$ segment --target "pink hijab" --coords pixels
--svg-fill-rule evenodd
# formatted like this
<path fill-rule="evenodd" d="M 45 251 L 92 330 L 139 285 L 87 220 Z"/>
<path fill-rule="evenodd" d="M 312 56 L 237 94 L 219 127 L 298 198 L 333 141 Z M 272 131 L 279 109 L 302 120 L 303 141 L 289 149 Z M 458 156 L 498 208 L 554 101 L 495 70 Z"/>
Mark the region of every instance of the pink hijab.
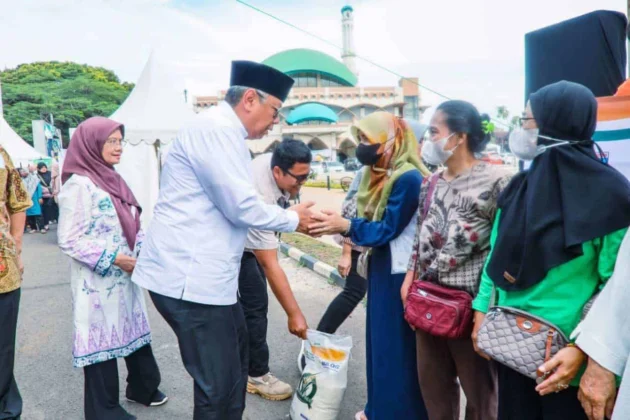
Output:
<path fill-rule="evenodd" d="M 63 165 L 61 179 L 64 185 L 73 174 L 89 177 L 93 183 L 101 189 L 110 194 L 124 234 L 130 249 L 134 250 L 136 236 L 140 228 L 140 218 L 141 208 L 132 192 L 120 175 L 116 172 L 113 166 L 105 162 L 102 156 L 102 151 L 106 141 L 111 134 L 119 128 L 124 136 L 124 125 L 104 117 L 92 117 L 83 122 L 78 126 L 71 139 Z M 134 218 L 131 210 L 132 205 L 138 209 Z"/>

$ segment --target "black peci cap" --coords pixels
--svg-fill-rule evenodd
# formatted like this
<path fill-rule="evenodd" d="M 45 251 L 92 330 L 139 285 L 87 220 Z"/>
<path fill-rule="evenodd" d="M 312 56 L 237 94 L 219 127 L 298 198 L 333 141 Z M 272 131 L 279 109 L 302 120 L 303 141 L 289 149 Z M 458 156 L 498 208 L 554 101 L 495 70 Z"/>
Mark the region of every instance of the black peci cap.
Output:
<path fill-rule="evenodd" d="M 240 86 L 253 88 L 274 96 L 284 102 L 286 99 L 295 81 L 290 77 L 272 67 L 259 63 L 248 61 L 233 61 L 232 64 L 230 86 Z"/>

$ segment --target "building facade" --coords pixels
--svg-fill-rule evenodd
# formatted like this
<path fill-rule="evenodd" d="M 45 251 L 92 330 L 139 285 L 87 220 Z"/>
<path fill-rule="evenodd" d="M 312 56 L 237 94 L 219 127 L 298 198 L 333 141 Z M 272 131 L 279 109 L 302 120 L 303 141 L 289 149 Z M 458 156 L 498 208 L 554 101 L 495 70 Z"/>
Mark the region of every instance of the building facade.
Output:
<path fill-rule="evenodd" d="M 347 157 L 354 157 L 357 144 L 350 134 L 350 127 L 353 123 L 375 111 L 387 111 L 397 116 L 418 120 L 425 108 L 422 104 L 417 78 L 405 78 L 400 80 L 398 86 L 378 87 L 363 87 L 358 84 L 358 76 L 353 36 L 353 8 L 346 5 L 342 10 L 342 21 L 343 41 L 342 62 L 325 53 L 308 49 L 294 49 L 280 52 L 266 59 L 263 63 L 275 68 L 294 78 L 295 83 L 288 97 L 280 111 L 280 123 L 262 140 L 248 141 L 248 145 L 253 155 L 271 151 L 283 137 L 291 137 L 305 142 L 313 151 L 334 160 L 344 161 Z M 201 112 L 219 103 L 224 97 L 226 92 L 222 90 L 217 96 L 195 96 L 193 102 L 195 112 Z"/>

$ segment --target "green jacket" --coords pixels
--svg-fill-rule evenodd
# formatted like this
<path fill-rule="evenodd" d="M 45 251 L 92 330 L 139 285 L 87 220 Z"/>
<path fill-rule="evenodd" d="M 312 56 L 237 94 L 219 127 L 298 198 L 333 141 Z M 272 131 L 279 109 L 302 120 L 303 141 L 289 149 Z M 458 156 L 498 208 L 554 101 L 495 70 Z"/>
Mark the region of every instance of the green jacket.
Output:
<path fill-rule="evenodd" d="M 560 328 L 568 338 L 581 320 L 583 307 L 604 285 L 613 273 L 618 252 L 627 230 L 626 228 L 582 244 L 583 255 L 550 270 L 541 282 L 527 289 L 519 291 L 506 291 L 497 287 L 496 305 L 517 308 L 547 320 Z M 488 309 L 492 292 L 493 283 L 484 268 L 478 294 L 473 302 L 473 309 L 485 313 Z M 500 215 L 500 209 L 496 217 L 491 236 L 491 248 L 493 248 L 497 238 Z M 580 374 L 572 383 L 578 383 Z M 486 266 L 492 254 L 490 252 Z"/>

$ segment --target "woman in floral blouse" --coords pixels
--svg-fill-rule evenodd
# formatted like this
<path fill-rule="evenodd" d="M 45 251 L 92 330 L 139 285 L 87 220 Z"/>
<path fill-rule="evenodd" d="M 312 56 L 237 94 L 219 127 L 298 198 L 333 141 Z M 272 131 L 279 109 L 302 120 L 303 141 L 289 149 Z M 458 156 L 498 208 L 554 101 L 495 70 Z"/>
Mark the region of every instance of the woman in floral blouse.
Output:
<path fill-rule="evenodd" d="M 502 167 L 479 161 L 474 154 L 484 149 L 489 139 L 488 131 L 489 117 L 481 115 L 472 104 L 462 101 L 447 101 L 438 107 L 431 121 L 429 139 L 425 140 L 422 149 L 423 159 L 433 165 L 443 165 L 447 168 L 424 179 L 420 194 L 418 226 L 412 255 L 401 293 L 404 305 L 415 273 L 423 280 L 467 292 L 474 297 L 478 290 L 482 269 L 490 248 L 490 234 L 496 210 L 497 197 L 511 178 L 510 172 Z M 458 377 L 467 399 L 466 420 L 492 420 L 497 418 L 497 387 L 496 372 L 492 364 L 476 354 L 470 337 L 459 339 L 446 339 L 418 330 L 416 336 L 419 382 L 430 419 L 459 419 L 460 386 L 457 382 Z M 434 185 L 431 197 L 427 197 L 430 184 Z M 428 206 L 425 213 L 425 200 Z"/>
<path fill-rule="evenodd" d="M 140 229 L 140 208 L 133 194 L 124 181 L 112 167 L 119 162 L 122 151 L 124 127 L 120 124 L 102 117 L 93 117 L 80 124 L 73 136 L 64 163 L 62 178 L 63 186 L 59 196 L 60 220 L 58 235 L 60 248 L 71 258 L 71 284 L 73 297 L 74 331 L 73 366 L 85 368 L 85 419 L 136 419 L 119 405 L 117 358 L 124 357 L 128 371 L 126 396 L 128 400 L 150 406 L 165 404 L 167 397 L 157 389 L 162 379 L 150 345 L 151 337 L 143 291 L 140 287 L 131 282 L 130 273 L 134 270 L 136 259 L 142 244 L 143 233 Z"/>

